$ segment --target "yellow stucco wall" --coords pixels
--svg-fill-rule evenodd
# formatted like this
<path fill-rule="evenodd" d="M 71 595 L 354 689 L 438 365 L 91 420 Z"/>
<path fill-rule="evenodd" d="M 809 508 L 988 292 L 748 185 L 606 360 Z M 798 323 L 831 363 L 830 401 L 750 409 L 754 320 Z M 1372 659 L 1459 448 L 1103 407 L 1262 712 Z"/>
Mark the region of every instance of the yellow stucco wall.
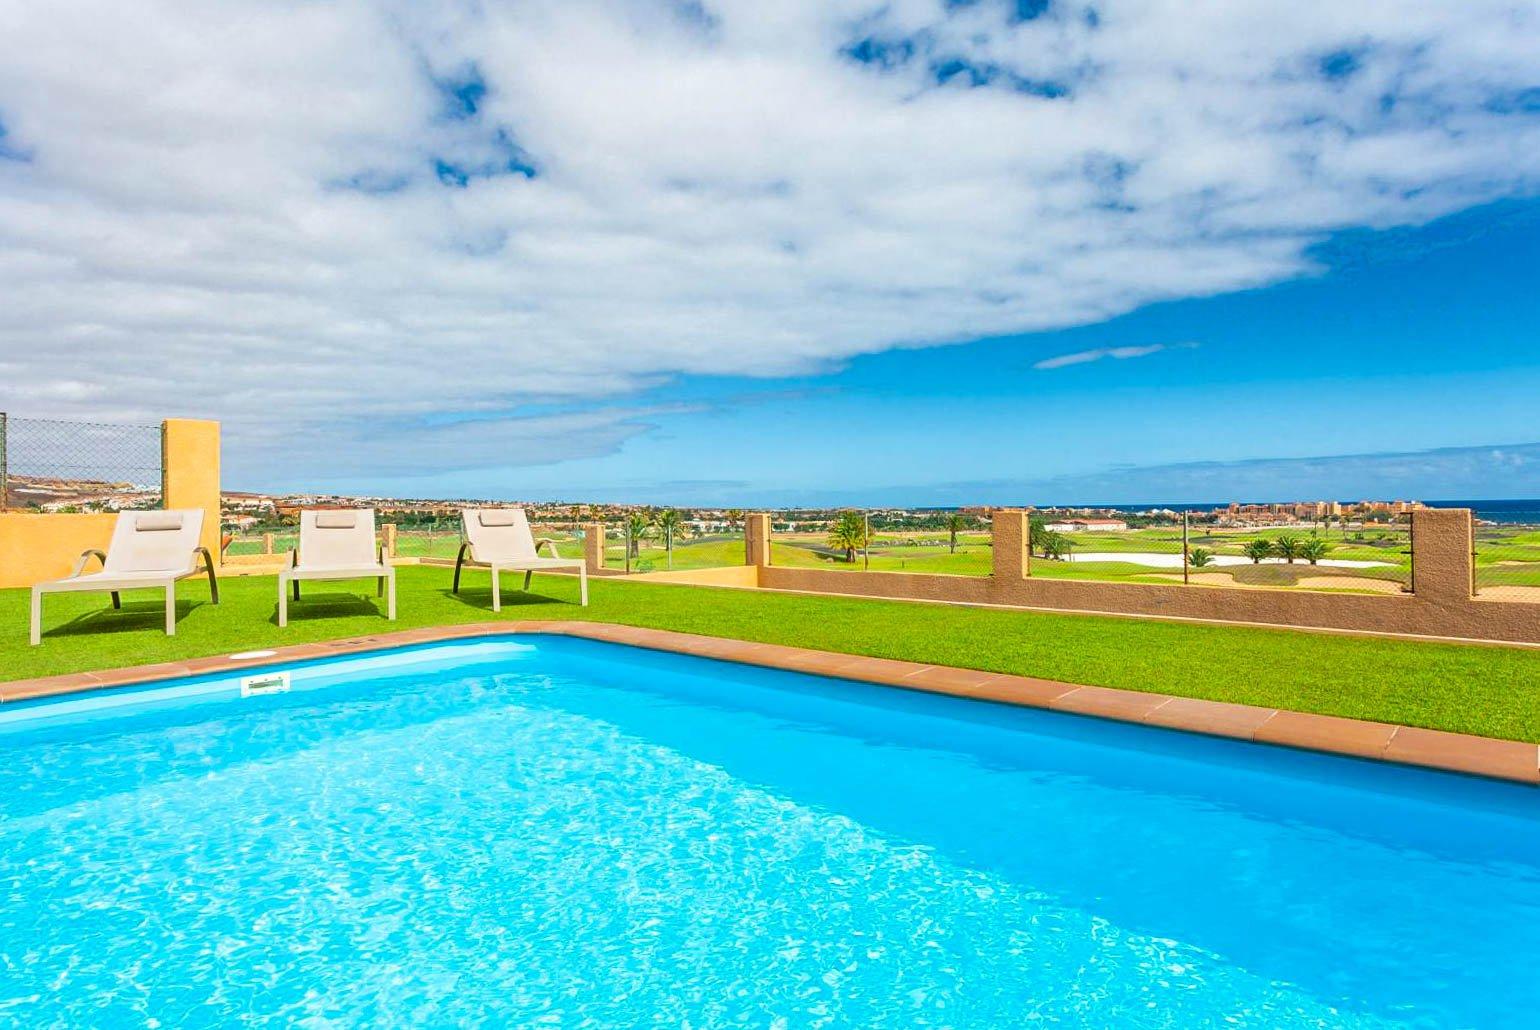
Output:
<path fill-rule="evenodd" d="M 59 514 L 4 512 L 0 514 L 0 587 L 28 587 L 39 582 L 68 576 L 82 550 L 107 548 L 117 516 L 111 513 Z M 220 532 L 220 423 L 197 420 L 174 419 L 163 422 L 163 503 L 166 508 L 199 508 L 205 511 L 201 543 L 214 555 L 218 556 Z"/>
<path fill-rule="evenodd" d="M 111 538 L 116 516 L 112 514 L 42 514 L 0 512 L 0 587 L 26 587 L 38 582 L 61 578 L 69 574 L 80 554 L 87 549 L 105 549 Z M 96 571 L 100 567 L 93 561 L 89 571 Z"/>
<path fill-rule="evenodd" d="M 164 508 L 201 508 L 205 512 L 201 542 L 217 558 L 220 552 L 220 424 L 214 421 L 170 419 L 163 422 L 162 488 Z"/>

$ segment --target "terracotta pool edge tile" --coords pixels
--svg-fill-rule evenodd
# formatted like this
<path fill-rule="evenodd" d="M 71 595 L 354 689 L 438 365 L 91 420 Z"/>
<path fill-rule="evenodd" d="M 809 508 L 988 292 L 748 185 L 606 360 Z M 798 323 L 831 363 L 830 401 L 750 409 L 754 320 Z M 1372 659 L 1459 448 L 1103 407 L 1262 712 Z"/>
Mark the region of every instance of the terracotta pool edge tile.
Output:
<path fill-rule="evenodd" d="M 1054 699 L 1049 706 L 1052 710 L 1129 722 L 1144 722 L 1150 713 L 1174 699 L 1168 695 L 1141 692 L 1094 686 L 1080 686 Z"/>
<path fill-rule="evenodd" d="M 64 674 L 0 683 L 0 704 L 82 692 L 101 688 L 103 684 L 94 674 L 81 672 Z"/>
<path fill-rule="evenodd" d="M 1257 730 L 1277 713 L 1278 709 L 1198 698 L 1173 697 L 1167 703 L 1150 711 L 1143 720 L 1146 725 L 1254 742 Z"/>
<path fill-rule="evenodd" d="M 978 698 L 1024 707 L 1050 709 L 1055 700 L 1076 689 L 1075 685 L 1054 681 L 1002 673 L 988 673 L 984 681 L 974 688 L 974 693 Z"/>
<path fill-rule="evenodd" d="M 1383 756 L 1390 761 L 1522 782 L 1540 784 L 1540 745 L 1413 727 L 1400 727 L 1392 737 Z"/>
<path fill-rule="evenodd" d="M 1372 759 L 1383 759 L 1391 738 L 1399 727 L 1389 724 L 1281 709 L 1257 728 L 1253 739 L 1258 742 Z"/>

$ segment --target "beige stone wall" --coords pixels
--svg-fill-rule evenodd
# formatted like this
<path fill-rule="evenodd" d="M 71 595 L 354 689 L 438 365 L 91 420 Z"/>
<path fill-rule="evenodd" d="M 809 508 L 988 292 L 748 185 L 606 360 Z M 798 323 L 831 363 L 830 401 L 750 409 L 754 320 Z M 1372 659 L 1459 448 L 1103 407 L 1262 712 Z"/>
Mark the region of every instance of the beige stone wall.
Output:
<path fill-rule="evenodd" d="M 757 513 L 745 516 L 746 564 L 751 566 L 766 567 L 771 564 L 771 523 L 769 514 Z"/>
<path fill-rule="evenodd" d="M 589 574 L 603 573 L 604 551 L 604 528 L 602 524 L 595 523 L 584 526 L 584 561 Z"/>
<path fill-rule="evenodd" d="M 991 577 L 842 571 L 764 566 L 758 569 L 758 585 L 767 589 L 1022 607 L 1069 611 L 1516 642 L 1540 643 L 1540 604 L 1478 600 L 1473 597 L 1472 516 L 1467 509 L 1431 509 L 1414 513 L 1414 592 L 1394 595 L 1364 595 L 1192 585 L 1165 585 L 1032 578 L 1027 550 L 1027 515 L 1021 511 L 996 511 L 993 529 L 997 568 Z"/>
<path fill-rule="evenodd" d="M 750 565 L 683 570 L 663 571 L 631 575 L 628 580 L 637 581 L 673 583 L 678 584 L 750 588 L 759 586 L 758 567 Z"/>

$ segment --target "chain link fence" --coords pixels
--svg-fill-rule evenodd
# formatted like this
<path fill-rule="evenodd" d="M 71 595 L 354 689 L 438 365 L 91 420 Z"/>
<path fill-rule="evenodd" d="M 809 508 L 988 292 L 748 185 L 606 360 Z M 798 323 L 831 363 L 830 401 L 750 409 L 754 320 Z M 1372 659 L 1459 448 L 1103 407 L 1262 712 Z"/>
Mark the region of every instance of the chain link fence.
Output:
<path fill-rule="evenodd" d="M 1473 543 L 1476 597 L 1484 600 L 1540 602 L 1540 511 L 1522 511 L 1504 512 L 1501 520 L 1486 517 L 1478 510 Z"/>
<path fill-rule="evenodd" d="M 1412 561 L 1409 513 L 1378 509 L 1347 512 L 1328 505 L 1321 511 L 1292 511 L 1309 505 L 1237 505 L 1181 511 L 1162 509 L 1137 511 L 1048 509 L 1031 514 L 1033 577 L 1365 593 L 1398 593 L 1410 590 Z"/>
<path fill-rule="evenodd" d="M 772 514 L 771 563 L 782 567 L 823 568 L 839 571 L 904 572 L 984 576 L 991 574 L 993 559 L 991 525 L 986 509 L 853 509 L 835 510 L 783 510 Z"/>
<path fill-rule="evenodd" d="M 1399 594 L 1411 588 L 1410 514 L 1387 507 L 1297 513 L 1279 504 L 1185 511 L 1054 508 L 1032 510 L 1029 516 L 1032 577 L 1106 581 Z M 989 508 L 916 510 L 857 509 L 774 513 L 772 559 L 776 565 L 863 571 L 989 576 L 995 567 Z"/>
<path fill-rule="evenodd" d="M 14 417 L 0 412 L 0 510 L 72 511 L 154 507 L 160 503 L 162 464 L 162 428 L 157 425 L 113 424 Z"/>

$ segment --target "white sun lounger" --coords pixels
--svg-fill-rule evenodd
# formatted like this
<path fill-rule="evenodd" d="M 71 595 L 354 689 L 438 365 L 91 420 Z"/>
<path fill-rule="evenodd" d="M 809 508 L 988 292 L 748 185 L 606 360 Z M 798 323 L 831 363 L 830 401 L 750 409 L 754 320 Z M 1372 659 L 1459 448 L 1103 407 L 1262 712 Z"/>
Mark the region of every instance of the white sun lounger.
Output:
<path fill-rule="evenodd" d="M 500 573 L 504 571 L 524 571 L 524 590 L 529 590 L 533 571 L 577 570 L 580 581 L 580 600 L 583 607 L 588 604 L 585 561 L 557 556 L 554 542 L 548 539 L 534 540 L 524 510 L 519 508 L 462 510 L 462 542 L 455 565 L 453 592 L 458 593 L 462 569 L 467 565 L 490 568 L 492 581 L 492 610 L 501 612 Z M 549 547 L 550 557 L 542 557 L 537 553 L 542 545 Z"/>
<path fill-rule="evenodd" d="M 290 551 L 289 565 L 280 571 L 278 581 L 278 626 L 287 626 L 289 593 L 291 586 L 295 601 L 300 597 L 300 582 L 359 579 L 376 579 L 378 593 L 387 597 L 387 619 L 396 619 L 396 581 L 394 568 L 385 563 L 383 548 L 376 545 L 374 509 L 302 511 L 298 547 Z"/>
<path fill-rule="evenodd" d="M 69 578 L 34 585 L 31 595 L 30 644 L 41 644 L 42 596 L 47 593 L 68 592 L 110 592 L 114 609 L 121 608 L 120 591 L 136 589 L 162 589 L 165 593 L 165 634 L 175 635 L 175 582 L 207 571 L 213 604 L 219 604 L 216 574 L 209 550 L 199 545 L 204 512 L 199 509 L 184 510 L 130 511 L 119 512 L 107 553 L 92 548 L 82 553 Z M 101 562 L 102 570 L 91 574 L 84 571 L 92 556 Z"/>

